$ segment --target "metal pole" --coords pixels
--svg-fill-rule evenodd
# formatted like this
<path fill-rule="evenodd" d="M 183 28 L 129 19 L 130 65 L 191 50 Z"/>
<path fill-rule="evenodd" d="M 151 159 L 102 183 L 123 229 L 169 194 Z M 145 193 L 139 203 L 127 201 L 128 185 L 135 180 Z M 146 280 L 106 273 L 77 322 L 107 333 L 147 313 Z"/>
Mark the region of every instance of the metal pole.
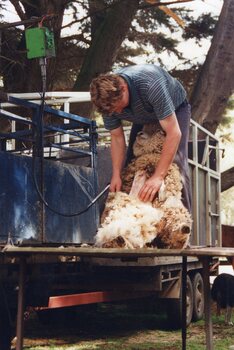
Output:
<path fill-rule="evenodd" d="M 33 126 L 34 143 L 33 152 L 32 169 L 34 180 L 38 185 L 38 189 L 44 198 L 44 191 L 45 193 L 44 184 L 44 150 L 43 129 L 42 127 L 43 123 L 41 119 L 43 118 L 40 112 L 40 106 L 34 110 L 33 117 L 33 121 L 36 126 Z M 45 242 L 45 206 L 43 202 L 39 201 L 38 207 L 39 206 L 37 215 L 39 220 L 38 233 L 41 242 Z"/>
<path fill-rule="evenodd" d="M 187 256 L 183 256 L 182 265 L 182 350 L 186 350 L 186 336 L 187 318 L 187 302 L 186 298 L 187 282 Z"/>
<path fill-rule="evenodd" d="M 205 257 L 202 259 L 203 265 L 203 269 L 204 289 L 204 300 L 205 322 L 206 342 L 206 349 L 209 350 L 213 350 L 213 330 L 212 326 L 211 307 L 210 284 L 210 267 L 209 263 L 210 259 L 209 257 Z"/>
<path fill-rule="evenodd" d="M 16 346 L 16 350 L 22 350 L 23 348 L 23 342 L 24 322 L 24 297 L 25 277 L 26 263 L 25 258 L 20 258 L 19 267 L 19 280 L 18 301 L 17 317 L 16 334 L 17 339 Z"/>
<path fill-rule="evenodd" d="M 94 197 L 96 197 L 98 193 L 98 182 L 97 163 L 97 136 L 98 138 L 97 132 L 97 128 L 96 121 L 92 121 L 89 130 L 90 143 L 91 159 L 91 163 L 93 174 L 93 183 L 94 193 Z M 96 228 L 98 228 L 99 222 L 99 212 L 97 203 L 96 203 L 93 210 L 94 210 L 95 214 Z"/>

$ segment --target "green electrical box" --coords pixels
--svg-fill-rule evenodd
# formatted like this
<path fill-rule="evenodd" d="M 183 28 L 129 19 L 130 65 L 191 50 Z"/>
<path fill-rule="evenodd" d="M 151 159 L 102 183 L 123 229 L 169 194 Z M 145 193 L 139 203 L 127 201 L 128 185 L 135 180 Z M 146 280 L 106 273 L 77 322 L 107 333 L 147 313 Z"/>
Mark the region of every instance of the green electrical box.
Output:
<path fill-rule="evenodd" d="M 25 34 L 26 42 L 27 54 L 27 59 L 38 58 L 51 57 L 55 56 L 55 48 L 53 32 L 52 32 L 46 27 L 36 27 L 38 28 L 34 28 L 26 29 Z"/>

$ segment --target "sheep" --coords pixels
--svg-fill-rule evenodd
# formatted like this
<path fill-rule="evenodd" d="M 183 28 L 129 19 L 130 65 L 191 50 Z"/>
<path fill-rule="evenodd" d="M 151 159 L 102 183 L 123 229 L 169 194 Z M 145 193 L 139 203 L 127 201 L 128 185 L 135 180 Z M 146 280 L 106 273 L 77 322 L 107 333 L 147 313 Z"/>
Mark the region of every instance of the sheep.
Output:
<path fill-rule="evenodd" d="M 119 247 L 131 249 L 136 248 L 155 247 L 160 248 L 183 249 L 188 245 L 192 223 L 191 215 L 182 203 L 181 198 L 182 183 L 179 168 L 175 163 L 172 163 L 161 187 L 158 194 L 152 202 L 145 203 L 139 200 L 137 196 L 139 191 L 146 179 L 150 177 L 154 171 L 161 154 L 165 135 L 162 131 L 153 130 L 148 126 L 139 133 L 133 146 L 133 152 L 135 157 L 126 168 L 122 171 L 122 191 L 115 193 L 109 193 L 104 212 L 101 219 L 101 226 L 98 231 L 95 238 L 95 245 L 99 247 Z"/>

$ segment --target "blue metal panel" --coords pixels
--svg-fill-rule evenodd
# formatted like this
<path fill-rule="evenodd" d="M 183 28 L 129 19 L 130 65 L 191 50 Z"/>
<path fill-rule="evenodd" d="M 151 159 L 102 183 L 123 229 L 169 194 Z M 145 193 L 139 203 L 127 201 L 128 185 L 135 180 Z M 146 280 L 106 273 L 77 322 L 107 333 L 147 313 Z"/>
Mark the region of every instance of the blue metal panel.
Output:
<path fill-rule="evenodd" d="M 43 238 L 43 242 L 40 233 L 41 204 L 34 185 L 32 171 L 32 157 L 14 155 L 6 152 L 0 152 L 0 242 L 5 243 L 10 236 L 14 242 L 26 240 L 30 240 L 35 244 L 48 242 L 59 243 L 71 243 L 92 242 L 96 231 L 98 220 L 98 211 L 95 205 L 82 215 L 69 218 L 56 214 L 47 208 L 45 210 L 45 234 Z M 83 210 L 95 196 L 95 182 L 94 169 L 90 168 L 50 161 L 45 161 L 45 198 L 49 205 L 58 211 L 69 214 Z"/>

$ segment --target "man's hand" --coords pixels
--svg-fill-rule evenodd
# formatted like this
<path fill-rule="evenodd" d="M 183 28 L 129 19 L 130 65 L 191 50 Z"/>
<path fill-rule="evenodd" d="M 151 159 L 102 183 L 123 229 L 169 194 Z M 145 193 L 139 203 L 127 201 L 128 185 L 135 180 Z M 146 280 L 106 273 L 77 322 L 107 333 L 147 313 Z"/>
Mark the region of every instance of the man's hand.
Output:
<path fill-rule="evenodd" d="M 140 190 L 138 195 L 139 199 L 143 201 L 144 202 L 151 201 L 151 202 L 153 201 L 163 182 L 163 179 L 153 176 L 147 180 Z"/>
<path fill-rule="evenodd" d="M 161 155 L 156 167 L 154 174 L 148 179 L 142 187 L 139 193 L 139 197 L 143 202 L 149 201 L 153 201 L 162 184 L 165 177 L 168 171 L 170 165 L 173 161 L 175 155 L 181 138 L 181 133 L 179 125 L 175 114 L 174 113 L 159 122 L 163 130 L 165 131 L 166 135 Z"/>
<path fill-rule="evenodd" d="M 110 189 L 109 187 L 110 192 L 116 192 L 120 191 L 122 186 L 122 182 L 121 178 L 116 176 L 117 177 L 112 177 L 110 184 Z"/>

